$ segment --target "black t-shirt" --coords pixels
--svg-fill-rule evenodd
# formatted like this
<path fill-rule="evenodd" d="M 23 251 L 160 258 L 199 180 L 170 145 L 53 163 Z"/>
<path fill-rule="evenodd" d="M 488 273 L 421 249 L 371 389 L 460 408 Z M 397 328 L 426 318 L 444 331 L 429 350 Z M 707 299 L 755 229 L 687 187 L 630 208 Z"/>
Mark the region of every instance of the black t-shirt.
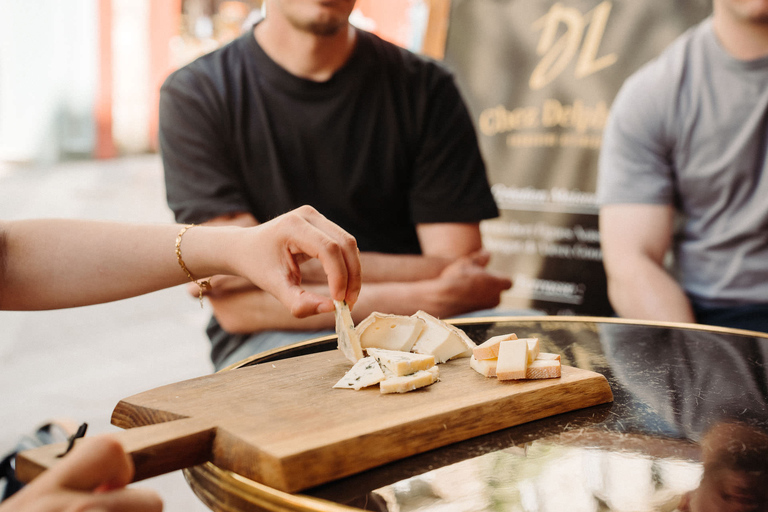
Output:
<path fill-rule="evenodd" d="M 436 63 L 415 55 L 363 31 L 358 31 L 357 43 L 347 63 L 327 81 L 320 83 L 299 78 L 282 69 L 264 53 L 251 32 L 173 73 L 162 86 L 160 104 L 160 142 L 165 171 L 168 202 L 179 222 L 203 222 L 215 216 L 236 212 L 251 212 L 261 223 L 303 204 L 310 204 L 356 237 L 361 250 L 391 253 L 420 253 L 415 224 L 439 222 L 474 222 L 499 215 L 488 185 L 472 122 L 450 73 Z"/>

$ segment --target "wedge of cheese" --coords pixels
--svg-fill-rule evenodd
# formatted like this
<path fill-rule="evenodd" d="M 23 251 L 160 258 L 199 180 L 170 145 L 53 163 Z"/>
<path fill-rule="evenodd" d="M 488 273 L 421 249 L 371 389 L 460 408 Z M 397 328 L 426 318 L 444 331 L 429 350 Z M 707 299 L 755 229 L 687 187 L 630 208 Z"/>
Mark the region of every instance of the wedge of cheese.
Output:
<path fill-rule="evenodd" d="M 490 338 L 473 349 L 473 356 L 478 360 L 493 359 L 498 357 L 498 352 L 500 341 L 512 340 L 517 339 L 516 334 L 511 333 L 495 336 Z"/>
<path fill-rule="evenodd" d="M 430 385 L 439 380 L 439 371 L 437 366 L 432 366 L 430 369 L 419 371 L 410 375 L 388 378 L 380 382 L 379 385 L 381 394 L 404 393 Z"/>
<path fill-rule="evenodd" d="M 470 359 L 470 367 L 482 375 L 486 377 L 496 377 L 496 371 L 498 359 L 494 358 L 490 359 L 476 359 L 474 355 Z"/>
<path fill-rule="evenodd" d="M 499 349 L 499 355 L 496 370 L 496 377 L 500 380 L 510 380 L 525 379 L 528 357 L 528 342 L 524 339 L 513 340 L 501 341 Z"/>
<path fill-rule="evenodd" d="M 463 357 L 470 357 L 476 345 L 471 341 L 463 331 L 423 311 L 419 311 L 412 315 L 425 321 L 426 326 L 413 346 L 412 351 L 421 354 L 433 355 L 437 363 L 442 363 L 454 358 Z"/>
<path fill-rule="evenodd" d="M 351 362 L 355 363 L 364 357 L 361 345 L 348 306 L 345 301 L 338 301 L 334 300 L 335 310 L 335 325 L 338 341 L 338 348 Z"/>
<path fill-rule="evenodd" d="M 561 364 L 559 360 L 551 359 L 536 359 L 526 367 L 526 379 L 542 379 L 557 378 L 561 376 Z"/>
<path fill-rule="evenodd" d="M 397 351 L 409 352 L 426 325 L 422 319 L 408 316 L 391 315 L 372 312 L 367 318 L 360 322 L 356 328 L 363 349 L 371 347 Z"/>
<path fill-rule="evenodd" d="M 365 387 L 376 385 L 385 380 L 385 375 L 380 366 L 373 357 L 365 357 L 356 362 L 354 366 L 333 386 L 335 388 L 359 390 Z"/>
<path fill-rule="evenodd" d="M 533 362 L 538 356 L 540 352 L 539 338 L 524 338 L 528 345 L 528 359 L 527 363 L 529 364 Z"/>
<path fill-rule="evenodd" d="M 396 376 L 403 376 L 415 373 L 422 370 L 426 370 L 435 365 L 435 359 L 433 355 L 415 354 L 417 353 L 372 348 L 367 348 L 367 353 L 375 359 L 387 377 Z"/>

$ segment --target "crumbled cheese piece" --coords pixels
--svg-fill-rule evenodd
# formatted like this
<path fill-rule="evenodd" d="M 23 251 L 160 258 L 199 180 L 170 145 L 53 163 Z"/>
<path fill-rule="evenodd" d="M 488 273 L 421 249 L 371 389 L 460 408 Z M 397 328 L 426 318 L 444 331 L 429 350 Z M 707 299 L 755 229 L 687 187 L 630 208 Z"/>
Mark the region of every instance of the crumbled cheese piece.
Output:
<path fill-rule="evenodd" d="M 336 331 L 338 340 L 338 347 L 351 362 L 355 363 L 364 357 L 361 345 L 348 306 L 345 301 L 338 301 L 334 300 L 335 310 Z"/>
<path fill-rule="evenodd" d="M 423 319 L 427 324 L 412 349 L 414 353 L 433 355 L 437 363 L 442 363 L 454 358 L 471 356 L 475 345 L 466 335 L 463 331 L 434 317 L 423 311 L 419 311 L 412 316 Z"/>
<path fill-rule="evenodd" d="M 386 378 L 380 366 L 373 357 L 366 357 L 359 360 L 333 387 L 337 388 L 358 390 L 364 387 L 372 386 L 381 382 Z"/>
<path fill-rule="evenodd" d="M 499 349 L 499 356 L 496 371 L 496 375 L 499 380 L 508 380 L 525 379 L 528 355 L 528 344 L 526 340 L 508 340 L 501 342 Z"/>
<path fill-rule="evenodd" d="M 470 367 L 482 375 L 486 377 L 495 377 L 498 359 L 494 358 L 490 359 L 483 359 L 479 360 L 473 355 L 470 359 Z"/>
<path fill-rule="evenodd" d="M 422 319 L 408 316 L 389 315 L 373 312 L 356 327 L 362 348 L 369 348 L 369 347 L 409 352 L 425 327 L 425 323 Z"/>
<path fill-rule="evenodd" d="M 433 366 L 427 370 L 422 370 L 410 375 L 387 378 L 379 383 L 381 393 L 384 394 L 409 392 L 419 388 L 427 386 L 439 380 L 439 371 L 437 366 Z"/>
<path fill-rule="evenodd" d="M 379 364 L 387 377 L 394 376 L 402 376 L 412 374 L 421 370 L 425 370 L 435 365 L 435 359 L 433 355 L 414 354 L 416 353 L 373 348 L 366 349 L 369 356 L 373 356 Z"/>
<path fill-rule="evenodd" d="M 473 349 L 473 356 L 478 360 L 493 359 L 498 357 L 498 352 L 500 341 L 512 340 L 517 339 L 516 334 L 511 333 L 495 336 L 490 338 Z"/>

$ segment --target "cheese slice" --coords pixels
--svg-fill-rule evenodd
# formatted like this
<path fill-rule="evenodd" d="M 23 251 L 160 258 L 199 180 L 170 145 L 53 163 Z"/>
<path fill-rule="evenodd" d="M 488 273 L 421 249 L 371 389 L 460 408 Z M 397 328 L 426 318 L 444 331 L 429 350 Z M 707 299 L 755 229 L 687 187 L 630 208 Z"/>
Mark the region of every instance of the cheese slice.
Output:
<path fill-rule="evenodd" d="M 537 357 L 540 352 L 539 339 L 537 338 L 524 338 L 528 345 L 528 356 L 527 363 L 529 364 L 533 362 Z"/>
<path fill-rule="evenodd" d="M 474 355 L 470 359 L 470 367 L 485 377 L 495 377 L 498 359 L 494 358 L 490 359 L 476 359 Z"/>
<path fill-rule="evenodd" d="M 522 339 L 512 340 L 502 341 L 499 348 L 499 354 L 496 371 L 496 375 L 499 380 L 506 380 L 525 379 L 528 355 L 528 344 L 526 340 Z"/>
<path fill-rule="evenodd" d="M 374 312 L 357 325 L 357 329 L 361 346 L 366 349 L 370 347 L 409 352 L 425 327 L 425 322 L 421 319 L 408 316 L 391 315 Z"/>
<path fill-rule="evenodd" d="M 557 378 L 561 376 L 561 364 L 559 360 L 536 359 L 526 368 L 526 379 L 542 379 Z"/>
<path fill-rule="evenodd" d="M 348 306 L 345 301 L 338 301 L 334 300 L 335 310 L 336 331 L 338 340 L 338 347 L 351 362 L 355 363 L 364 357 L 361 345 Z"/>
<path fill-rule="evenodd" d="M 426 355 L 407 352 L 373 348 L 367 348 L 367 353 L 375 359 L 387 377 L 394 376 L 402 376 L 415 373 L 421 370 L 425 370 L 435 365 L 435 359 L 433 355 Z"/>
<path fill-rule="evenodd" d="M 536 358 L 536 360 L 555 360 L 559 361 L 561 360 L 561 356 L 559 354 L 549 353 L 540 352 Z"/>
<path fill-rule="evenodd" d="M 427 386 L 439 380 L 439 371 L 437 366 L 433 366 L 427 370 L 422 370 L 410 375 L 387 378 L 379 383 L 381 394 L 403 393 Z"/>
<path fill-rule="evenodd" d="M 413 346 L 412 351 L 421 354 L 433 355 L 437 363 L 442 363 L 454 358 L 471 356 L 475 345 L 463 331 L 434 317 L 423 311 L 419 311 L 412 316 L 425 320 L 426 326 Z"/>
<path fill-rule="evenodd" d="M 364 387 L 372 386 L 381 382 L 385 379 L 384 373 L 379 365 L 373 357 L 366 357 L 359 360 L 332 388 L 350 389 L 359 390 Z"/>
<path fill-rule="evenodd" d="M 515 333 L 511 333 L 495 336 L 490 338 L 473 349 L 473 355 L 477 360 L 492 359 L 497 358 L 499 345 L 501 341 L 518 339 Z"/>

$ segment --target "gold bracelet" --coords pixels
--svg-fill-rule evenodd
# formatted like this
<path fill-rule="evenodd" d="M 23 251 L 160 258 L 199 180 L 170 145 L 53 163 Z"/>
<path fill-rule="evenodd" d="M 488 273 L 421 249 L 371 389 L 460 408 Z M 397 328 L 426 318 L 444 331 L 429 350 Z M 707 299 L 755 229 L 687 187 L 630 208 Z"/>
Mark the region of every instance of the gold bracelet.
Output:
<path fill-rule="evenodd" d="M 195 224 L 190 224 L 183 227 L 177 235 L 175 246 L 175 251 L 179 265 L 191 281 L 198 285 L 199 289 L 199 295 L 200 305 L 203 309 L 203 300 L 204 290 L 208 290 L 211 289 L 210 278 L 206 280 L 199 280 L 195 279 L 184 263 L 181 253 L 181 245 L 182 237 L 185 233 L 188 230 L 195 226 Z"/>

